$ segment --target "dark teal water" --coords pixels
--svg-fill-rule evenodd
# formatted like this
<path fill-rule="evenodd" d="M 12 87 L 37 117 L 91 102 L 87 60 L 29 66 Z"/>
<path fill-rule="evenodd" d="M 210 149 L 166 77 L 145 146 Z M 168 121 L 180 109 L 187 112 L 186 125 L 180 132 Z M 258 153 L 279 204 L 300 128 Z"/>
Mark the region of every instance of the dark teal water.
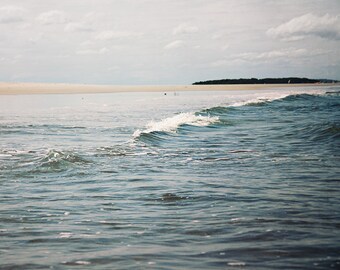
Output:
<path fill-rule="evenodd" d="M 141 93 L 78 95 L 0 96 L 0 269 L 282 269 L 340 269 L 340 99 L 338 86 L 318 89 L 301 88 L 260 91 L 205 92 L 157 93 Z"/>

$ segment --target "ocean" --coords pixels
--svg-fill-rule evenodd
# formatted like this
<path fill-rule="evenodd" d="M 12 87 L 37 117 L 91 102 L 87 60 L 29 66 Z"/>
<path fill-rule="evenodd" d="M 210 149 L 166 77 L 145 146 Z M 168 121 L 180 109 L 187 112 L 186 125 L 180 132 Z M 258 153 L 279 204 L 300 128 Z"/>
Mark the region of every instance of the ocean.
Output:
<path fill-rule="evenodd" d="M 167 92 L 57 95 L 0 95 L 0 269 L 330 269 L 340 269 L 340 86 L 311 87 L 279 88 L 253 91 Z"/>

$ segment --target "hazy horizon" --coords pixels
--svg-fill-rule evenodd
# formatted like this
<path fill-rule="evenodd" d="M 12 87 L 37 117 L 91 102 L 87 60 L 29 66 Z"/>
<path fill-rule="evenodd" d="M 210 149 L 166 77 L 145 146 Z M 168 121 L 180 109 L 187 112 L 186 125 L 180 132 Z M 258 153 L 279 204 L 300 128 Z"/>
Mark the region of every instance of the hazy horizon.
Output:
<path fill-rule="evenodd" d="M 82 0 L 50 2 L 39 0 L 0 0 L 0 27 L 2 35 L 0 39 L 0 81 L 15 82 L 78 83 L 90 84 L 143 85 L 169 84 L 176 85 L 190 84 L 199 81 L 232 78 L 305 77 L 315 79 L 329 79 L 340 80 L 340 2 L 336 0 L 323 1 L 319 0 L 281 1 L 255 0 L 251 1 L 195 0 L 170 1 L 142 0 L 110 1 L 106 0 L 99 1 Z"/>

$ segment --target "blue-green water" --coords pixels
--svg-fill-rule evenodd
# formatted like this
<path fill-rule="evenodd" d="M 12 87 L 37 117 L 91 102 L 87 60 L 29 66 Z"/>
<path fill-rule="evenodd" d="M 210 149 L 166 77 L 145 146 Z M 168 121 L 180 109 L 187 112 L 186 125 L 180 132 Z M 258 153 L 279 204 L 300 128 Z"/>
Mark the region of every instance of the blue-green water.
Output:
<path fill-rule="evenodd" d="M 335 87 L 282 89 L 261 91 L 154 93 L 123 93 L 119 94 L 0 96 L 0 269 L 283 269 L 340 269 L 340 104 L 339 87 Z"/>

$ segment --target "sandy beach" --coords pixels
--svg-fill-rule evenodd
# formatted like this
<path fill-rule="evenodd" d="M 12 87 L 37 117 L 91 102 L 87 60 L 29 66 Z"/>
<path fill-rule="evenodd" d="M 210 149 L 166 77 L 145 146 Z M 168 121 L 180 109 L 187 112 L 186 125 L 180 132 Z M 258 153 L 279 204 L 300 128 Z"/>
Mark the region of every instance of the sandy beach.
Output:
<path fill-rule="evenodd" d="M 217 91 L 240 90 L 258 90 L 272 88 L 295 87 L 313 87 L 328 86 L 332 84 L 264 84 L 220 85 L 99 85 L 77 84 L 46 83 L 10 83 L 0 82 L 0 95 L 41 94 L 68 94 L 91 93 L 139 92 L 169 92 L 192 91 Z"/>

